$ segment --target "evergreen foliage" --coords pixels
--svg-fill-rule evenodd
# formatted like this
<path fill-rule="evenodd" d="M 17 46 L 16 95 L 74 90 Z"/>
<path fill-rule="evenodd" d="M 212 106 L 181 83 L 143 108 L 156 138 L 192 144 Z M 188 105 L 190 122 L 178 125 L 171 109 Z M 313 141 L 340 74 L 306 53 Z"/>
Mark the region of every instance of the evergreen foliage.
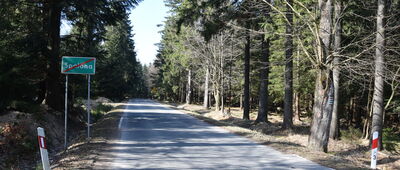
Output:
<path fill-rule="evenodd" d="M 111 1 L 105 0 L 94 1 L 88 0 L 74 0 L 70 1 L 60 0 L 53 1 L 43 0 L 37 1 L 19 0 L 11 2 L 1 0 L 0 6 L 0 111 L 9 110 L 20 110 L 29 105 L 38 105 L 44 102 L 56 110 L 63 110 L 63 85 L 64 79 L 59 70 L 60 66 L 61 56 L 73 56 L 96 57 L 98 62 L 93 84 L 94 97 L 99 96 L 107 97 L 118 100 L 128 97 L 148 97 L 148 92 L 144 79 L 143 68 L 136 58 L 130 24 L 128 20 L 128 11 L 140 1 L 136 0 Z M 86 97 L 86 89 L 87 83 L 85 76 L 71 75 L 70 82 L 70 98 L 75 99 L 81 97 Z M 59 36 L 61 19 L 63 19 L 72 25 L 72 31 L 67 35 Z"/>
<path fill-rule="evenodd" d="M 378 1 L 385 4 L 383 32 L 385 44 L 379 48 L 383 55 L 384 67 L 374 74 L 375 68 L 381 62 L 374 62 L 377 36 L 377 17 L 378 3 L 374 1 L 327 1 L 321 0 L 317 2 L 308 0 L 294 1 L 277 0 L 273 1 L 257 1 L 251 0 L 237 1 L 223 0 L 213 1 L 191 0 L 168 0 L 172 15 L 167 19 L 162 41 L 159 45 L 159 53 L 154 64 L 156 70 L 152 75 L 152 96 L 159 99 L 175 101 L 182 101 L 182 94 L 187 92 L 184 87 L 187 82 L 187 68 L 198 68 L 194 77 L 195 90 L 200 92 L 193 97 L 200 103 L 204 97 L 207 69 L 210 68 L 211 89 L 209 95 L 214 96 L 209 103 L 224 114 L 224 104 L 229 101 L 231 106 L 243 106 L 243 74 L 246 38 L 246 32 L 250 32 L 250 109 L 256 109 L 261 95 L 259 74 L 263 66 L 258 58 L 262 49 L 260 37 L 270 40 L 268 70 L 269 68 L 268 87 L 268 112 L 275 112 L 282 114 L 284 104 L 291 100 L 284 97 L 285 84 L 284 80 L 285 66 L 288 62 L 293 61 L 293 91 L 289 90 L 289 96 L 293 96 L 293 114 L 288 114 L 286 120 L 290 129 L 290 117 L 294 116 L 298 122 L 303 117 L 313 118 L 312 131 L 308 147 L 326 152 L 328 140 L 332 107 L 328 100 L 333 100 L 332 79 L 332 73 L 335 69 L 340 71 L 339 79 L 338 96 L 335 120 L 341 130 L 352 128 L 362 132 L 362 138 L 370 138 L 372 125 L 378 125 L 378 132 L 383 128 L 394 128 L 398 131 L 398 126 L 400 122 L 398 110 L 400 64 L 398 58 L 399 14 L 400 1 Z M 374 80 L 378 77 L 383 77 L 383 99 L 384 113 L 376 112 L 377 117 L 382 117 L 385 121 L 380 125 L 381 119 L 372 120 L 373 106 L 377 100 L 372 99 L 374 91 Z M 291 37 L 293 41 L 291 52 L 285 60 L 285 40 L 288 36 L 284 30 L 289 26 L 292 30 Z M 227 31 L 231 36 L 220 43 L 213 43 Z M 293 10 L 293 21 L 288 20 L 287 11 Z M 341 3 L 341 11 L 334 14 L 334 7 Z M 221 47 L 230 50 L 213 53 Z M 335 38 L 340 38 L 339 45 L 335 44 Z M 337 30 L 341 37 L 334 36 Z M 212 58 L 218 58 L 216 63 Z M 335 140 L 338 135 L 332 135 Z"/>

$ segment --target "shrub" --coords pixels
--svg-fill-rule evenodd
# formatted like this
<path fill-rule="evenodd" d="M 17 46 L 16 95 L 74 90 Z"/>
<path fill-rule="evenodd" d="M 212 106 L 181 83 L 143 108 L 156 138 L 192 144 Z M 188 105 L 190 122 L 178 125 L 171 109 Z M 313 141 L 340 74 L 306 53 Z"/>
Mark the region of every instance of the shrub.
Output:
<path fill-rule="evenodd" d="M 384 128 L 383 131 L 383 138 L 382 140 L 384 148 L 388 151 L 392 152 L 396 152 L 396 153 L 400 152 L 400 136 L 399 132 L 396 132 L 396 129 L 392 128 Z"/>
<path fill-rule="evenodd" d="M 97 107 L 91 110 L 92 116 L 94 120 L 95 121 L 99 120 L 103 115 L 112 110 L 113 107 L 109 105 L 107 105 L 99 104 Z"/>
<path fill-rule="evenodd" d="M 362 134 L 361 130 L 353 127 L 349 127 L 349 128 L 350 129 L 341 131 L 341 136 L 342 134 L 341 138 L 344 140 L 350 141 L 353 142 L 360 143 L 360 140 L 362 136 Z"/>
<path fill-rule="evenodd" d="M 2 145 L 0 145 L 0 154 L 8 155 L 6 160 L 6 165 L 17 165 L 20 160 L 26 159 L 32 157 L 33 154 L 35 154 L 38 148 L 37 145 L 36 135 L 32 135 L 27 122 L 16 122 L 12 123 L 8 123 L 0 130 L 0 135 L 3 136 L 3 141 L 1 141 Z"/>

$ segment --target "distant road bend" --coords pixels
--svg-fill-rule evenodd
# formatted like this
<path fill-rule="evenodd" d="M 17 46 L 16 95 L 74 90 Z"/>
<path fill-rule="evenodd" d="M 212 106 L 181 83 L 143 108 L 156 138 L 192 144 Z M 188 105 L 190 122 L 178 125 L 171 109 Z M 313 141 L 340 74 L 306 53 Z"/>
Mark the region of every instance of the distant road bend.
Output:
<path fill-rule="evenodd" d="M 97 162 L 96 169 L 168 169 L 172 170 L 179 169 L 319 169 L 330 169 L 305 159 L 296 155 L 288 154 L 284 154 L 269 147 L 258 144 L 246 138 L 231 133 L 221 128 L 210 125 L 182 112 L 172 109 L 150 100 L 135 99 L 127 103 L 120 124 L 121 137 L 119 142 L 102 156 Z"/>

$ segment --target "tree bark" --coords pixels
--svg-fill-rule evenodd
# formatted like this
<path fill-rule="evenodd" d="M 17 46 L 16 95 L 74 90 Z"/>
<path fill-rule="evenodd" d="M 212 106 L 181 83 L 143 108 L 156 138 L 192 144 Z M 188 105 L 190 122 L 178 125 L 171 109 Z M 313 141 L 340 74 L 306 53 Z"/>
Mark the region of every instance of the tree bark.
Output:
<path fill-rule="evenodd" d="M 247 119 L 248 120 L 250 119 L 249 115 L 250 109 L 250 42 L 250 33 L 251 32 L 247 31 L 245 47 L 244 52 L 245 52 L 244 59 L 244 95 L 243 108 L 244 106 L 243 115 L 243 119 Z"/>
<path fill-rule="evenodd" d="M 191 104 L 191 98 L 192 92 L 191 87 L 192 89 L 191 84 L 191 71 L 189 68 L 188 73 L 187 88 L 186 100 L 186 104 Z"/>
<path fill-rule="evenodd" d="M 332 24 L 332 4 L 331 0 L 319 0 L 320 19 L 318 37 L 317 41 L 318 55 L 317 77 L 316 82 L 314 98 L 313 114 L 313 118 L 311 126 L 310 135 L 308 141 L 308 147 L 314 150 L 327 152 L 329 137 L 330 126 L 332 115 L 334 95 L 334 91 L 333 78 L 332 71 L 327 67 L 330 63 L 326 61 L 329 51 L 331 30 Z"/>
<path fill-rule="evenodd" d="M 243 107 L 243 94 L 240 94 L 240 110 L 243 111 L 244 110 Z"/>
<path fill-rule="evenodd" d="M 268 92 L 269 72 L 269 52 L 270 42 L 269 37 L 265 42 L 265 34 L 262 38 L 261 48 L 262 52 L 261 59 L 261 63 L 260 78 L 259 100 L 259 105 L 258 114 L 255 122 L 257 123 L 262 122 L 268 122 Z"/>
<path fill-rule="evenodd" d="M 341 45 L 341 21 L 340 17 L 341 11 L 341 4 L 340 0 L 335 2 L 334 11 L 334 20 L 336 24 L 334 34 L 334 48 L 333 73 L 334 93 L 334 100 L 332 116 L 330 131 L 330 135 L 329 135 L 331 139 L 337 139 L 339 136 L 338 114 L 339 96 L 340 71 L 339 66 L 340 58 L 339 60 L 340 55 L 339 52 Z"/>
<path fill-rule="evenodd" d="M 215 111 L 219 111 L 220 109 L 220 103 L 221 105 L 220 101 L 221 97 L 220 99 L 220 92 L 218 88 L 219 87 L 214 87 L 214 92 L 215 106 Z"/>
<path fill-rule="evenodd" d="M 329 140 L 329 135 L 331 119 L 333 107 L 334 93 L 334 89 L 332 79 L 332 71 L 325 69 L 320 71 L 317 76 L 317 80 L 315 90 L 315 96 L 314 100 L 313 113 L 314 113 L 311 127 L 310 134 L 308 141 L 308 147 L 314 150 L 320 151 L 327 152 L 327 148 Z"/>
<path fill-rule="evenodd" d="M 295 101 L 294 110 L 294 121 L 298 121 L 299 122 L 301 121 L 300 116 L 300 93 L 297 91 L 295 91 L 294 94 Z M 297 84 L 300 84 L 300 70 L 299 72 L 300 66 L 300 52 L 299 45 L 297 48 L 296 63 L 297 70 L 296 75 L 296 80 Z"/>
<path fill-rule="evenodd" d="M 186 99 L 186 89 L 187 89 L 185 81 L 183 77 L 179 76 L 180 77 L 179 80 L 180 83 L 177 84 L 181 84 L 180 90 L 180 94 L 179 101 L 180 103 L 184 103 Z M 183 73 L 180 73 L 181 76 Z"/>
<path fill-rule="evenodd" d="M 298 92 L 295 92 L 294 95 L 294 116 L 293 120 L 296 121 L 300 122 L 301 121 L 300 116 L 300 102 L 299 98 L 300 96 Z"/>
<path fill-rule="evenodd" d="M 383 149 L 382 140 L 383 112 L 384 112 L 383 104 L 384 106 L 384 73 L 385 75 L 384 68 L 384 57 L 385 37 L 384 18 L 385 12 L 384 14 L 385 8 L 385 0 L 378 0 L 377 21 L 376 47 L 375 56 L 375 72 L 374 76 L 375 80 L 374 83 L 373 106 L 372 124 L 371 137 L 374 132 L 378 132 L 379 136 L 378 149 L 381 150 Z"/>
<path fill-rule="evenodd" d="M 224 115 L 222 116 L 226 116 L 225 113 L 227 112 L 225 112 L 224 91 L 224 73 L 225 75 L 224 70 L 224 54 L 222 49 L 220 49 L 221 54 L 220 55 L 220 81 L 221 83 L 220 87 L 221 91 L 220 89 L 221 96 L 220 94 L 221 98 L 221 113 Z M 222 36 L 218 36 L 220 37 L 220 42 L 219 40 L 220 44 L 221 42 L 220 47 L 223 47 L 223 43 Z"/>
<path fill-rule="evenodd" d="M 292 28 L 293 22 L 293 13 L 290 6 L 293 5 L 292 0 L 288 0 L 287 2 L 286 9 L 287 10 L 286 15 L 287 20 L 288 20 L 286 24 L 286 34 L 285 39 L 286 37 L 285 48 L 285 83 L 284 104 L 284 118 L 282 128 L 285 129 L 291 129 L 293 125 L 293 71 L 293 60 L 292 56 L 293 52 Z"/>
<path fill-rule="evenodd" d="M 59 65 L 61 60 L 60 53 L 60 33 L 61 19 L 62 3 L 58 0 L 54 1 L 45 1 L 44 6 L 44 31 L 47 37 L 47 47 L 48 47 L 44 53 L 47 59 L 48 63 L 47 67 L 46 88 L 46 92 L 45 103 L 52 108 L 58 110 L 63 110 L 63 100 L 62 93 L 63 89 L 61 85 L 61 71 Z"/>
<path fill-rule="evenodd" d="M 208 99 L 209 95 L 209 70 L 208 65 L 206 69 L 205 81 L 204 94 L 203 107 L 208 109 L 209 107 L 209 100 L 208 102 L 209 98 Z"/>

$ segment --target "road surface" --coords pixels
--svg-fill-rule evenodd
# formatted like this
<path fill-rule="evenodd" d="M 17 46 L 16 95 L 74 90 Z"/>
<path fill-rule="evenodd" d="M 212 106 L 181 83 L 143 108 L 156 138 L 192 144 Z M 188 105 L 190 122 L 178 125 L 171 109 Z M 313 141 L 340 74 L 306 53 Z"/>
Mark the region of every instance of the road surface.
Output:
<path fill-rule="evenodd" d="M 182 112 L 172 109 L 150 100 L 145 100 L 135 99 L 126 104 L 124 112 L 119 124 L 121 135 L 120 139 L 111 150 L 106 151 L 98 162 L 100 166 L 96 166 L 96 169 L 169 169 L 173 170 L 178 169 L 329 169 L 298 156 L 289 154 L 284 154 L 267 146 L 261 145 L 246 138 L 231 133 L 221 128 L 210 125 Z"/>

